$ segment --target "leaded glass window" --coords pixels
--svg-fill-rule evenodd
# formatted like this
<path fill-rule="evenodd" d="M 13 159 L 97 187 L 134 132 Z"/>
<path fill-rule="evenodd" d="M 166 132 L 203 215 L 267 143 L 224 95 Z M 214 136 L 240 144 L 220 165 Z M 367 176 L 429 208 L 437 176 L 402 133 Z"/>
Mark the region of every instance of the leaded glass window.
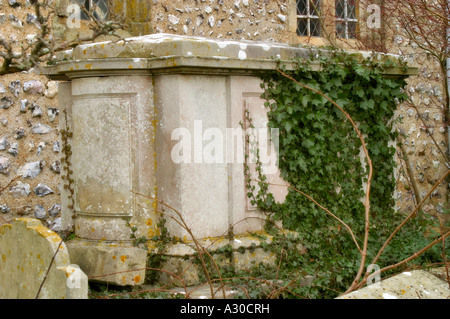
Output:
<path fill-rule="evenodd" d="M 356 9 L 355 0 L 335 0 L 336 16 L 336 34 L 337 38 L 352 39 L 356 38 L 356 30 L 358 21 L 356 15 Z"/>
<path fill-rule="evenodd" d="M 72 0 L 72 2 L 77 4 L 80 6 L 81 10 L 81 19 L 85 20 L 89 20 L 89 17 L 83 9 L 83 5 L 85 7 L 87 11 L 92 12 L 92 14 L 96 19 L 101 20 L 107 20 L 108 16 L 108 0 Z"/>
<path fill-rule="evenodd" d="M 320 10 L 321 0 L 297 0 L 297 34 L 301 36 L 305 36 L 310 37 L 310 36 L 317 37 L 321 37 L 321 31 Z"/>

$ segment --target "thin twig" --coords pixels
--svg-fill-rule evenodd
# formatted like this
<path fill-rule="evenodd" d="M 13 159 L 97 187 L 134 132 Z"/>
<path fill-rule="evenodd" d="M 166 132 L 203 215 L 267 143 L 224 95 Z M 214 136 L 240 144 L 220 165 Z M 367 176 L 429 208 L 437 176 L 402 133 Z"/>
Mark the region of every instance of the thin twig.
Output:
<path fill-rule="evenodd" d="M 40 285 L 39 289 L 35 298 L 36 299 L 38 299 L 42 288 L 47 278 L 54 261 L 59 250 L 63 242 L 63 240 L 61 240 L 52 258 L 49 266 L 46 273 L 44 278 Z"/>

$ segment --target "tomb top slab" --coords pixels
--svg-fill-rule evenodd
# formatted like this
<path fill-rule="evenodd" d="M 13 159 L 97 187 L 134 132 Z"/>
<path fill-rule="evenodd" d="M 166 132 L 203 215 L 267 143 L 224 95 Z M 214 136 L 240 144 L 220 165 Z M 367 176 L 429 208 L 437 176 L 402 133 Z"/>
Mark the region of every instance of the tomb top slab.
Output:
<path fill-rule="evenodd" d="M 303 57 L 315 56 L 320 52 L 326 54 L 326 50 L 320 48 L 308 46 L 293 46 L 283 43 L 242 40 L 232 40 L 165 34 L 152 34 L 143 36 L 124 39 L 116 42 L 103 42 L 81 45 L 69 51 L 60 52 L 57 56 L 58 63 L 53 66 L 47 67 L 46 74 L 55 79 L 65 80 L 78 77 L 123 74 L 138 74 L 179 73 L 200 74 L 204 73 L 213 74 L 253 74 L 257 71 L 276 69 L 280 60 L 288 69 L 293 67 L 296 59 Z M 398 68 L 391 68 L 385 72 L 389 75 L 406 76 L 416 74 L 418 70 L 409 67 L 406 72 Z M 398 60 L 400 56 L 379 54 L 377 59 L 382 60 L 388 58 Z M 353 51 L 363 59 L 369 57 L 371 53 Z M 319 65 L 312 65 L 319 70 Z"/>

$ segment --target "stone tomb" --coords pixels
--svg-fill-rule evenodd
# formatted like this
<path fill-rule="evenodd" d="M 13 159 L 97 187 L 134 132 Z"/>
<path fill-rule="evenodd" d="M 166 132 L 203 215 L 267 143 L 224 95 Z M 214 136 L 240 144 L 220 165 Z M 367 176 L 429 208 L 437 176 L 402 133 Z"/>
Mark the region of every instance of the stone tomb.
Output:
<path fill-rule="evenodd" d="M 127 39 L 115 43 L 107 42 L 79 46 L 58 56 L 60 62 L 48 68 L 47 73 L 51 79 L 65 81 L 59 85 L 60 122 L 61 130 L 72 133 L 61 143 L 69 146 L 70 152 L 63 152 L 62 164 L 66 165 L 62 203 L 63 228 L 74 227 L 77 239 L 66 244 L 72 259 L 91 277 L 121 285 L 138 285 L 144 283 L 147 255 L 154 253 L 155 239 L 162 233 L 158 223 L 164 217 L 168 234 L 180 242 L 164 251 L 175 258 L 195 254 L 192 235 L 198 239 L 214 242 L 216 248 L 225 242 L 238 249 L 240 243 L 248 240 L 233 240 L 232 236 L 247 236 L 251 233 L 263 231 L 265 216 L 248 202 L 243 165 L 244 153 L 250 154 L 239 131 L 248 111 L 257 129 L 262 129 L 259 142 L 265 146 L 266 161 L 263 166 L 269 182 L 284 184 L 277 168 L 276 135 L 269 135 L 273 140 L 268 140 L 267 119 L 258 72 L 274 72 L 280 59 L 289 69 L 297 57 L 310 56 L 310 49 L 272 43 L 220 40 L 163 34 L 155 34 Z M 282 201 L 287 193 L 286 187 L 270 187 L 277 201 Z M 148 249 L 137 248 L 132 239 L 146 239 Z M 177 273 L 184 273 L 181 261 Z M 389 73 L 400 74 L 400 70 L 393 70 Z M 248 264 L 234 260 L 237 265 Z"/>
<path fill-rule="evenodd" d="M 60 245 L 61 239 L 57 234 L 42 225 L 39 220 L 27 218 L 14 219 L 13 224 L 6 224 L 0 227 L 0 299 L 34 299 L 39 294 L 39 299 L 87 299 L 88 287 L 88 278 L 80 269 L 78 265 L 70 264 L 68 251 L 64 243 Z M 46 276 L 45 281 L 40 291 L 41 284 Z M 50 264 L 52 265 L 47 275 Z"/>

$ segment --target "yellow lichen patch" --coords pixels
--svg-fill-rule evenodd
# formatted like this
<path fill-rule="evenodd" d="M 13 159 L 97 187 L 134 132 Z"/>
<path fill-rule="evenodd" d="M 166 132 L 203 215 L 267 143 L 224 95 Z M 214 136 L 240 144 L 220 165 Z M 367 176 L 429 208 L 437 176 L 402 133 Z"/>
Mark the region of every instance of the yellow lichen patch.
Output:
<path fill-rule="evenodd" d="M 0 234 L 4 235 L 7 229 L 11 229 L 12 225 L 8 224 L 1 226 L 0 229 Z"/>
<path fill-rule="evenodd" d="M 115 254 L 113 257 L 112 255 L 112 259 L 115 260 L 116 258 Z"/>
<path fill-rule="evenodd" d="M 403 289 L 401 289 L 401 291 L 402 295 L 406 293 L 407 292 Z"/>
<path fill-rule="evenodd" d="M 135 276 L 134 279 L 135 283 L 139 283 L 141 278 L 139 277 L 141 276 Z"/>
<path fill-rule="evenodd" d="M 92 69 L 92 64 L 86 64 L 85 67 L 87 69 Z"/>
<path fill-rule="evenodd" d="M 153 229 L 151 227 L 148 231 L 148 236 L 149 238 L 153 238 L 155 235 L 155 233 Z"/>
<path fill-rule="evenodd" d="M 2 255 L 2 260 L 5 264 L 6 260 L 6 257 L 3 253 Z"/>
<path fill-rule="evenodd" d="M 187 239 L 187 235 L 184 235 L 183 237 L 183 241 L 185 244 L 188 240 Z"/>
<path fill-rule="evenodd" d="M 127 256 L 126 255 L 122 255 L 120 258 L 122 262 L 125 262 L 127 260 Z"/>
<path fill-rule="evenodd" d="M 129 65 L 129 69 L 133 69 L 134 67 L 131 65 Z"/>
<path fill-rule="evenodd" d="M 152 219 L 147 219 L 146 222 L 147 227 L 148 226 L 152 226 L 153 222 Z"/>

